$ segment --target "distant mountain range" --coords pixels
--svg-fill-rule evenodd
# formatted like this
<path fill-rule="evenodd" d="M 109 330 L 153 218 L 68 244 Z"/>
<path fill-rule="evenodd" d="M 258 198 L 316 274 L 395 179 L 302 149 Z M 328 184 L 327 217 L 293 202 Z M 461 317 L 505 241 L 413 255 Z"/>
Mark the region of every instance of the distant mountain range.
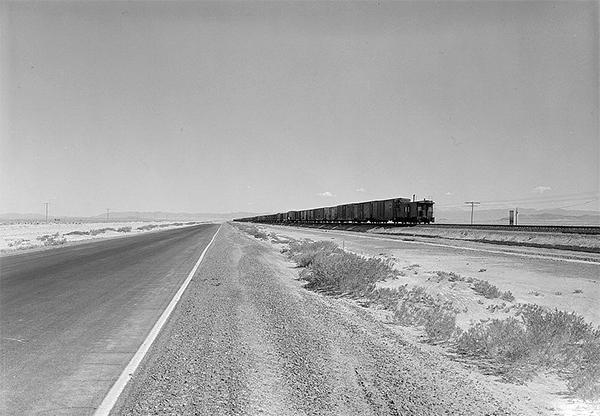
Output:
<path fill-rule="evenodd" d="M 518 208 L 518 224 L 525 225 L 593 225 L 600 226 L 600 213 L 596 211 L 568 210 L 564 209 L 550 209 L 542 210 Z M 492 209 L 488 210 L 475 208 L 473 214 L 475 224 L 509 224 L 509 209 Z M 441 209 L 434 209 L 436 221 L 436 223 L 470 223 L 471 209 Z"/>
<path fill-rule="evenodd" d="M 220 214 L 216 213 L 182 213 L 160 212 L 109 212 L 108 221 L 134 221 L 138 220 L 143 221 L 228 221 L 237 218 L 259 215 L 260 214 L 245 212 L 240 212 Z M 31 214 L 10 213 L 6 214 L 0 214 L 0 220 L 9 221 L 45 221 L 46 218 L 44 214 Z M 92 220 L 103 221 L 107 221 L 107 214 L 102 214 L 90 217 L 74 217 L 50 215 L 48 219 L 52 221 L 57 220 L 66 221 L 83 220 L 88 221 Z"/>
<path fill-rule="evenodd" d="M 556 209 L 541 210 L 529 209 L 519 209 L 518 218 L 518 224 L 525 225 L 593 225 L 600 226 L 600 213 L 596 211 L 591 211 Z M 221 214 L 217 213 L 182 213 L 160 212 L 109 212 L 109 221 L 210 221 L 223 222 L 238 218 L 251 217 L 259 215 L 261 213 L 243 212 L 238 212 Z M 508 224 L 509 209 L 479 209 L 474 209 L 474 224 Z M 439 208 L 435 207 L 435 213 L 436 223 L 461 223 L 468 224 L 470 220 L 471 210 L 458 208 L 450 209 Z M 0 220 L 27 221 L 45 221 L 45 214 L 24 214 L 10 213 L 8 214 L 0 214 Z M 49 220 L 59 219 L 63 221 L 84 220 L 107 221 L 106 213 L 90 217 L 70 217 L 50 216 Z"/>

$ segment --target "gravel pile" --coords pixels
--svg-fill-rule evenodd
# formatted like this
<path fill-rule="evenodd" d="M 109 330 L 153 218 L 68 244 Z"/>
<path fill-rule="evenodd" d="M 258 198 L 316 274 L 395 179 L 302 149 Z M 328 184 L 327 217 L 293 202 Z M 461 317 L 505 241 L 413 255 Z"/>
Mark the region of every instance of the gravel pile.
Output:
<path fill-rule="evenodd" d="M 411 345 L 351 301 L 331 298 L 305 290 L 297 279 L 297 270 L 265 243 L 258 242 L 225 224 L 176 310 L 114 409 L 113 414 L 177 415 L 522 415 L 519 407 L 506 401 L 441 357 Z"/>

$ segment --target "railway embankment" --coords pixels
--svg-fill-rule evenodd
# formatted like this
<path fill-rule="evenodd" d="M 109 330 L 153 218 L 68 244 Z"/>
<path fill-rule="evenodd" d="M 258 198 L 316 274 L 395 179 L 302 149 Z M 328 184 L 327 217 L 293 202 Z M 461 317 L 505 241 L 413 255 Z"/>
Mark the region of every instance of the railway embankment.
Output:
<path fill-rule="evenodd" d="M 440 238 L 450 240 L 458 240 L 512 246 L 560 249 L 596 253 L 600 253 L 600 235 L 569 232 L 553 231 L 541 231 L 517 229 L 513 230 L 488 228 L 472 228 L 468 226 L 443 226 L 429 225 L 407 226 L 395 226 L 389 225 L 385 226 L 370 224 L 303 224 L 302 227 L 379 234 L 409 238 L 413 237 L 430 238 Z"/>

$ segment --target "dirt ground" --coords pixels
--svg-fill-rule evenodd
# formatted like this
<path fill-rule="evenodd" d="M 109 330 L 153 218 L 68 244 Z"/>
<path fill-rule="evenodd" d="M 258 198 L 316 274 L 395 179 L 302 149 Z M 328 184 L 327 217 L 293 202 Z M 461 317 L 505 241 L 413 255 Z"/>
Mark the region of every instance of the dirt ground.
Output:
<path fill-rule="evenodd" d="M 555 250 L 503 248 L 496 245 L 438 239 L 431 239 L 404 241 L 383 236 L 354 234 L 350 232 L 320 231 L 312 229 L 276 226 L 260 226 L 268 233 L 274 233 L 282 238 L 321 240 L 331 240 L 346 250 L 358 254 L 391 260 L 402 276 L 398 279 L 380 283 L 380 287 L 393 287 L 406 284 L 410 286 L 424 286 L 432 294 L 453 301 L 455 307 L 461 311 L 457 318 L 457 324 L 463 328 L 482 319 L 495 318 L 501 319 L 513 315 L 514 311 L 512 307 L 518 303 L 533 303 L 547 308 L 563 310 L 581 315 L 589 322 L 600 325 L 600 260 L 597 255 L 581 254 Z M 531 397 L 542 397 L 558 414 L 571 415 L 600 415 L 600 408 L 597 404 L 587 404 L 564 395 L 565 385 L 549 375 L 537 378 L 524 387 Z M 463 276 L 486 280 L 495 285 L 502 291 L 510 291 L 516 298 L 509 303 L 498 299 L 486 299 L 472 291 L 466 282 L 453 282 L 437 279 L 437 271 L 450 272 Z M 423 348 L 421 333 L 412 328 L 395 327 L 404 336 L 408 334 Z M 386 321 L 386 317 L 383 313 L 379 319 Z"/>
<path fill-rule="evenodd" d="M 419 416 L 442 415 L 554 415 L 558 414 L 544 402 L 532 397 L 521 387 L 492 380 L 446 358 L 438 351 L 407 340 L 406 331 L 399 331 L 377 318 L 371 309 L 362 307 L 352 300 L 327 296 L 307 290 L 298 278 L 299 269 L 279 252 L 279 245 L 257 240 L 227 224 L 222 229 L 169 322 L 121 397 L 112 414 L 151 415 L 177 414 L 230 415 L 404 415 Z"/>

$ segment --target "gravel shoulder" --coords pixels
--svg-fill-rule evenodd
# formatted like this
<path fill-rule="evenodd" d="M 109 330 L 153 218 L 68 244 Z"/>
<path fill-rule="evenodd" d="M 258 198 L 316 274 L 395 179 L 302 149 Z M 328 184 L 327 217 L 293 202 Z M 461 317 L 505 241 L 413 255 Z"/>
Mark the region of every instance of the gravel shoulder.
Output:
<path fill-rule="evenodd" d="M 111 414 L 178 415 L 195 414 L 218 415 L 346 415 L 350 414 L 371 415 L 487 415 L 552 414 L 516 386 L 498 383 L 445 358 L 439 351 L 417 345 L 399 331 L 379 320 L 371 310 L 362 308 L 354 301 L 329 297 L 305 290 L 298 278 L 298 270 L 279 253 L 276 246 L 258 241 L 225 224 L 172 316 L 119 400 Z"/>

